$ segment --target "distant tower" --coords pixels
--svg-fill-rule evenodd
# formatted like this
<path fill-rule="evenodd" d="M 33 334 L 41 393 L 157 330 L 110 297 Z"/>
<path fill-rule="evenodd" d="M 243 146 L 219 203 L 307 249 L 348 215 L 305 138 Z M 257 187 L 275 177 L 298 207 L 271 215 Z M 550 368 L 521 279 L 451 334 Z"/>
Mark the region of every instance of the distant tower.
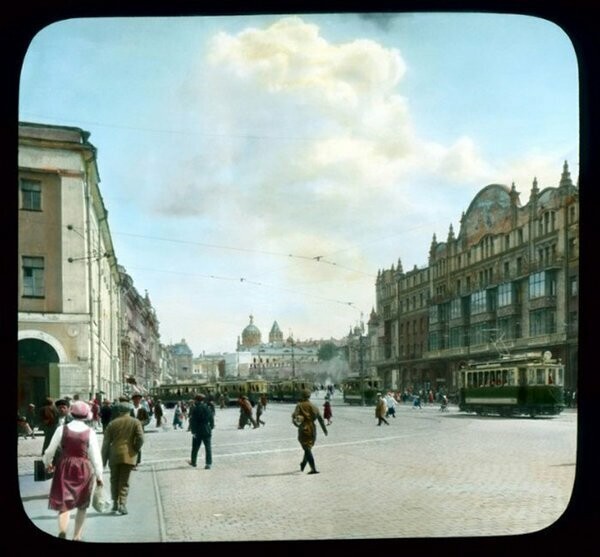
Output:
<path fill-rule="evenodd" d="M 283 334 L 277 322 L 278 321 L 274 321 L 273 325 L 269 334 L 269 343 L 275 345 L 279 344 L 283 344 Z"/>

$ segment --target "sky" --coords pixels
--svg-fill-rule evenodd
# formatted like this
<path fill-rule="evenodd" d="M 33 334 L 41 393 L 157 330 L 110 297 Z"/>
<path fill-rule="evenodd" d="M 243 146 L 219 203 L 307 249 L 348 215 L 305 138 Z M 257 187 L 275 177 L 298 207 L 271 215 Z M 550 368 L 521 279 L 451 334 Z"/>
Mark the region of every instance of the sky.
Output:
<path fill-rule="evenodd" d="M 251 314 L 265 341 L 275 320 L 284 334 L 297 340 L 341 338 L 362 321 L 366 323 L 374 306 L 377 271 L 402 264 L 404 271 L 426 266 L 432 237 L 445 242 L 451 225 L 458 236 L 461 217 L 477 193 L 488 184 L 515 184 L 522 205 L 526 204 L 534 177 L 541 188 L 558 186 L 565 160 L 576 184 L 579 166 L 579 121 L 577 57 L 569 36 L 552 21 L 525 15 L 466 13 L 337 14 L 333 13 L 146 18 L 89 18 L 60 20 L 38 31 L 24 56 L 19 87 L 19 120 L 86 129 L 97 152 L 100 184 L 118 264 L 124 267 L 142 296 L 147 292 L 158 317 L 161 343 L 172 344 L 184 339 L 194 354 L 232 352 Z"/>

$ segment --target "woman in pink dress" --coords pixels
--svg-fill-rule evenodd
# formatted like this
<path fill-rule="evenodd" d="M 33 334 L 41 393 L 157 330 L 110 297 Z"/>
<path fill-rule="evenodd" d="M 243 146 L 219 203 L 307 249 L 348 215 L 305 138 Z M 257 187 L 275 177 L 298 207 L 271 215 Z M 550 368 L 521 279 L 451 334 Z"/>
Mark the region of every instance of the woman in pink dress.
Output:
<path fill-rule="evenodd" d="M 89 406 L 84 401 L 76 401 L 70 407 L 70 413 L 74 419 L 66 425 L 57 428 L 43 456 L 44 463 L 47 469 L 54 472 L 49 495 L 49 508 L 58 511 L 59 531 L 59 538 L 66 538 L 71 510 L 77 508 L 73 540 L 80 540 L 87 509 L 90 505 L 94 482 L 99 486 L 103 485 L 102 477 L 103 469 L 100 449 L 95 431 L 83 421 L 92 418 Z"/>

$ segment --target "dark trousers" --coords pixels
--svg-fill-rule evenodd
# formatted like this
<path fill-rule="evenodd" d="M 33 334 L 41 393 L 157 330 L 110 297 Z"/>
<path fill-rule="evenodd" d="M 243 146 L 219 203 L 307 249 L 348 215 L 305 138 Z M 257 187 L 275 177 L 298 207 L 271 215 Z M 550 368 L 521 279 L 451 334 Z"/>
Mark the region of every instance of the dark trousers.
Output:
<path fill-rule="evenodd" d="M 110 464 L 110 473 L 111 495 L 113 502 L 119 505 L 126 505 L 129 488 L 129 480 L 133 465 L 129 464 L 121 463 L 119 464 Z"/>
<path fill-rule="evenodd" d="M 212 463 L 212 458 L 211 435 L 202 437 L 197 434 L 193 434 L 192 440 L 191 461 L 192 465 L 197 465 L 197 456 L 202 443 L 204 443 L 205 449 L 205 464 L 211 467 Z"/>

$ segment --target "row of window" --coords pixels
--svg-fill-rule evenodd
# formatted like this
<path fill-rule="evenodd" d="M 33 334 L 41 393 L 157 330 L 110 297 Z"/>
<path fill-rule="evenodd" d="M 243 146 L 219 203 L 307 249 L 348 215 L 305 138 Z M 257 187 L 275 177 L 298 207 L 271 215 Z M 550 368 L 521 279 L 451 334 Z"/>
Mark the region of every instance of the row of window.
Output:
<path fill-rule="evenodd" d="M 465 371 L 461 372 L 459 386 L 469 388 L 499 386 L 526 385 L 564 385 L 564 368 L 558 365 L 550 367 L 530 367 L 525 369 L 511 368 L 491 370 Z"/>
<path fill-rule="evenodd" d="M 503 283 L 494 288 L 473 292 L 469 297 L 452 299 L 449 303 L 433 305 L 429 307 L 429 322 L 433 324 L 446 321 L 448 318 L 453 319 L 461 318 L 465 315 L 476 315 L 496 311 L 497 308 L 509 306 L 520 302 L 520 290 L 512 283 Z M 557 291 L 556 274 L 552 271 L 542 271 L 530 275 L 528 279 L 528 296 L 530 300 L 550 296 L 555 296 Z M 572 296 L 577 296 L 577 277 L 573 275 L 570 279 L 570 292 Z"/>
<path fill-rule="evenodd" d="M 435 350 L 450 348 L 458 348 L 494 342 L 496 339 L 511 340 L 522 338 L 521 322 L 513 317 L 499 318 L 492 322 L 486 322 L 474 324 L 469 327 L 451 327 L 447 333 L 439 331 L 431 331 L 428 338 L 429 350 Z M 555 334 L 557 330 L 556 310 L 552 308 L 543 308 L 529 312 L 529 336 L 535 336 Z"/>

